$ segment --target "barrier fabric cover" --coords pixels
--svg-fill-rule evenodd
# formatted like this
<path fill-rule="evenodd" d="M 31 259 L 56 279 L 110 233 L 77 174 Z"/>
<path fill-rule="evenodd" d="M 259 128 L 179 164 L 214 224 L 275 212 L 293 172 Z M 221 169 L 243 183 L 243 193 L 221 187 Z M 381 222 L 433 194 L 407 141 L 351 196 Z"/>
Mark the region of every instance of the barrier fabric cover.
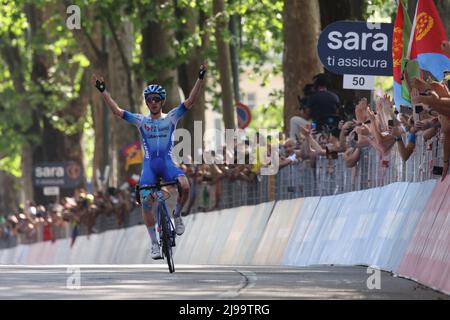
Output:
<path fill-rule="evenodd" d="M 396 183 L 382 187 L 332 196 L 287 200 L 264 203 L 257 205 L 196 214 L 185 217 L 186 233 L 178 238 L 174 251 L 175 264 L 277 265 L 306 266 L 323 264 L 346 265 L 363 265 L 374 266 L 414 280 L 446 293 L 450 294 L 450 177 L 443 182 L 430 181 L 418 183 Z M 149 238 L 145 227 L 141 225 L 77 238 L 74 246 L 70 249 L 70 239 L 62 239 L 55 242 L 44 242 L 0 250 L 0 264 L 36 265 L 49 264 L 165 264 L 164 260 L 154 261 L 149 256 Z"/>

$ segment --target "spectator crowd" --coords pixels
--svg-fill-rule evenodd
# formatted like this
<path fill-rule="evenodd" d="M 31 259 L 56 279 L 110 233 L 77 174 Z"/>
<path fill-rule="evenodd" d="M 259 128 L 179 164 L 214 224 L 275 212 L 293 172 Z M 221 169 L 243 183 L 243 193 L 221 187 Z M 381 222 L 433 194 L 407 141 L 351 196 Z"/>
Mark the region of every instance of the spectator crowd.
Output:
<path fill-rule="evenodd" d="M 28 200 L 25 205 L 19 212 L 0 217 L 0 240 L 6 240 L 10 237 L 15 237 L 19 243 L 30 243 L 38 241 L 54 241 L 59 238 L 72 237 L 71 247 L 80 233 L 80 227 L 83 225 L 86 229 L 88 235 L 96 231 L 95 226 L 97 218 L 101 215 L 115 218 L 116 222 L 119 227 L 124 225 L 126 214 L 132 211 L 135 205 L 133 194 L 127 190 L 119 190 L 114 188 L 110 188 L 105 192 L 97 192 L 95 195 L 87 193 L 84 189 L 76 189 L 74 197 L 65 197 L 58 203 L 52 203 L 46 206 L 38 205 Z"/>
<path fill-rule="evenodd" d="M 442 177 L 442 181 L 446 178 L 449 168 L 450 146 L 450 70 L 442 70 L 444 81 L 432 81 L 431 75 L 425 80 L 415 78 L 411 79 L 407 78 L 409 93 L 411 97 L 411 106 L 402 105 L 394 107 L 394 103 L 387 94 L 376 98 L 373 108 L 365 97 L 361 99 L 354 104 L 354 111 L 349 113 L 347 108 L 342 106 L 337 95 L 328 90 L 328 83 L 325 74 L 317 75 L 314 80 L 314 84 L 305 86 L 304 90 L 304 97 L 299 99 L 298 114 L 290 119 L 290 135 L 282 147 L 280 162 L 281 168 L 305 159 L 311 160 L 312 165 L 318 156 L 325 156 L 329 159 L 337 159 L 339 153 L 342 153 L 347 167 L 351 168 L 356 166 L 361 158 L 362 150 L 368 148 L 372 148 L 376 150 L 382 162 L 388 165 L 387 158 L 393 149 L 397 148 L 402 160 L 406 163 L 415 152 L 417 138 L 420 134 L 425 142 L 436 138 L 443 146 L 443 155 L 442 166 L 435 166 L 434 172 Z"/>

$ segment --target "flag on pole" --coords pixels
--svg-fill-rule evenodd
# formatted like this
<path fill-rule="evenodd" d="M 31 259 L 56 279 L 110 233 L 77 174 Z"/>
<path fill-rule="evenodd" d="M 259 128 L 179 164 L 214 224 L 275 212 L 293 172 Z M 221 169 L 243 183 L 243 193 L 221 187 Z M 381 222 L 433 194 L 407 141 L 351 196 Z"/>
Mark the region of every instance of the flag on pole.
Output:
<path fill-rule="evenodd" d="M 128 145 L 121 149 L 121 151 L 122 155 L 126 158 L 125 165 L 125 170 L 128 171 L 129 166 L 135 164 L 141 164 L 143 161 L 143 154 L 140 143 L 141 142 L 137 141 L 133 143 Z"/>
<path fill-rule="evenodd" d="M 445 29 L 433 0 L 418 0 L 414 22 L 412 29 L 408 52 L 409 59 L 417 61 L 421 69 L 429 72 L 440 82 L 443 78 L 443 71 L 450 70 L 450 55 L 443 52 L 441 45 L 444 40 L 448 40 Z"/>
<path fill-rule="evenodd" d="M 405 68 L 408 64 L 407 58 L 408 47 L 411 31 L 411 23 L 404 0 L 398 0 L 398 7 L 394 26 L 392 51 L 393 61 L 394 89 L 394 99 L 397 110 L 401 105 L 410 106 L 410 98 L 406 79 L 403 77 Z"/>

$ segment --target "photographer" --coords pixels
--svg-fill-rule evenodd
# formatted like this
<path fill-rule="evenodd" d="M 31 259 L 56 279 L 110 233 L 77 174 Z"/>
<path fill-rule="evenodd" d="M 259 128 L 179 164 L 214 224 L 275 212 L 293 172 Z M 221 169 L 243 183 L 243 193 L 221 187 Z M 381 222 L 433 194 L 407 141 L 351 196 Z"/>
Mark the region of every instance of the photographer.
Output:
<path fill-rule="evenodd" d="M 338 126 L 339 118 L 336 111 L 340 108 L 340 100 L 338 96 L 333 92 L 328 90 L 329 82 L 325 74 L 319 74 L 314 77 L 314 81 L 315 93 L 311 95 L 309 99 L 307 104 L 311 109 L 312 113 L 311 114 L 312 120 L 317 123 L 317 131 L 320 132 L 322 131 L 324 127 L 335 128 Z"/>

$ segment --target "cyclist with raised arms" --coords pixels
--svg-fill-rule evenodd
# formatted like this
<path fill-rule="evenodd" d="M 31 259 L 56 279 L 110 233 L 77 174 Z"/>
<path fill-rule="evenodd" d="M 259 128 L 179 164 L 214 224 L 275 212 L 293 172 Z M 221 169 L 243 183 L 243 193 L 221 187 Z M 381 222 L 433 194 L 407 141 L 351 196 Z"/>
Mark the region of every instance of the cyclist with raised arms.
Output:
<path fill-rule="evenodd" d="M 144 151 L 144 158 L 139 186 L 148 186 L 157 184 L 158 177 L 167 182 L 178 181 L 179 187 L 179 194 L 174 212 L 175 230 L 178 235 L 183 235 L 185 228 L 181 216 L 181 211 L 188 198 L 189 192 L 189 183 L 183 171 L 174 164 L 172 158 L 173 138 L 177 123 L 182 117 L 193 105 L 199 95 L 207 69 L 206 61 L 200 68 L 197 80 L 187 99 L 177 107 L 173 109 L 166 115 L 161 112 L 166 99 L 166 90 L 158 84 L 151 84 L 144 89 L 143 93 L 146 104 L 150 112 L 148 116 L 128 112 L 120 108 L 107 90 L 103 78 L 98 79 L 94 73 L 92 80 L 93 85 L 101 92 L 103 98 L 114 115 L 136 126 L 139 130 Z M 149 202 L 150 190 L 140 190 L 143 218 L 151 240 L 151 258 L 156 259 L 162 258 L 156 234 L 155 225 L 156 221 Z"/>

